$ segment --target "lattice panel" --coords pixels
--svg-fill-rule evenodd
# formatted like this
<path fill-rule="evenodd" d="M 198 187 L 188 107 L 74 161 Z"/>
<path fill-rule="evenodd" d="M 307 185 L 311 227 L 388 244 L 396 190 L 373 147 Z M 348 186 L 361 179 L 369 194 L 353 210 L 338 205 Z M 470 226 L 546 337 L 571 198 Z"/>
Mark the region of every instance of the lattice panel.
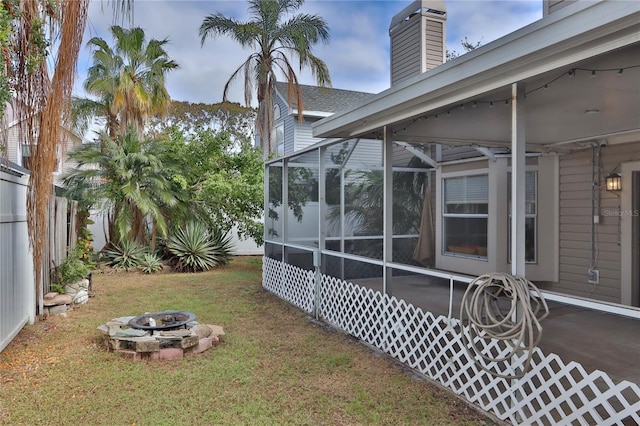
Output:
<path fill-rule="evenodd" d="M 291 265 L 286 264 L 271 258 L 263 257 L 263 284 L 264 288 L 303 310 L 309 313 L 313 312 L 314 304 L 314 291 L 315 281 L 314 272 L 305 270 Z"/>
<path fill-rule="evenodd" d="M 382 321 L 384 317 L 384 309 L 381 303 L 383 298 L 381 293 L 328 276 L 322 274 L 320 315 L 323 319 L 365 342 L 377 347 L 383 343 L 382 328 Z"/>
<path fill-rule="evenodd" d="M 564 363 L 556 354 L 545 355 L 540 349 L 534 349 L 531 367 L 523 378 L 516 380 L 498 378 L 480 368 L 462 345 L 459 320 L 453 319 L 450 324 L 446 317 L 433 315 L 402 300 L 323 274 L 321 282 L 320 316 L 326 321 L 369 344 L 378 348 L 443 385 L 501 419 L 515 424 L 540 425 L 640 425 L 640 386 L 627 380 L 615 384 L 606 373 L 600 371 L 588 372 L 577 362 Z M 310 312 L 313 310 L 314 274 L 301 270 L 296 271 L 278 261 L 265 258 L 263 277 L 264 286 L 284 299 Z M 483 345 L 483 353 L 499 356 L 506 354 L 510 350 L 503 342 L 476 337 L 476 343 Z M 527 353 L 523 353 L 510 364 L 504 365 L 494 363 L 485 367 L 501 373 L 511 373 L 524 362 Z"/>

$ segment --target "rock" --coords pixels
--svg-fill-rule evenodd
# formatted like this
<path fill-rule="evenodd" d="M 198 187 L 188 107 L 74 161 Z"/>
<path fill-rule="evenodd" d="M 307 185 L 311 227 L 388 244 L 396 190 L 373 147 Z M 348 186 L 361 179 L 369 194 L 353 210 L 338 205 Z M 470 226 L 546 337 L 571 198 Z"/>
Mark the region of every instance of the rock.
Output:
<path fill-rule="evenodd" d="M 143 330 L 128 328 L 130 329 L 120 329 L 116 330 L 112 337 L 116 337 L 127 338 L 134 337 L 140 337 L 148 335 L 148 332 L 147 332 Z"/>
<path fill-rule="evenodd" d="M 210 337 L 200 338 L 198 344 L 192 351 L 192 353 L 197 354 L 201 353 L 211 348 L 212 346 L 213 340 L 216 336 L 212 336 Z"/>
<path fill-rule="evenodd" d="M 204 324 L 198 324 L 191 329 L 200 339 L 208 337 L 212 334 L 212 329 L 208 326 Z"/>
<path fill-rule="evenodd" d="M 156 339 L 150 336 L 144 336 L 146 337 L 134 338 L 130 339 L 135 343 L 135 352 L 156 352 L 160 350 L 160 342 Z"/>
<path fill-rule="evenodd" d="M 224 336 L 225 334 L 223 328 L 224 327 L 209 324 L 208 327 L 210 327 L 212 331 L 212 335 L 213 334 L 217 336 Z"/>
<path fill-rule="evenodd" d="M 181 341 L 181 346 L 183 349 L 190 348 L 198 344 L 199 342 L 199 338 L 198 336 L 194 334 L 194 335 L 184 337 Z"/>
<path fill-rule="evenodd" d="M 178 329 L 174 330 L 168 330 L 160 331 L 159 335 L 165 337 L 183 337 L 188 336 L 192 334 L 192 331 L 187 329 Z"/>
<path fill-rule="evenodd" d="M 62 305 L 49 306 L 48 311 L 49 315 L 57 315 L 61 314 L 66 313 L 67 309 L 67 305 L 65 304 L 60 304 Z"/>
<path fill-rule="evenodd" d="M 72 297 L 68 295 L 62 294 L 64 295 L 58 295 L 56 296 L 52 299 L 44 300 L 44 306 L 49 306 L 62 305 L 71 304 L 73 301 Z"/>
<path fill-rule="evenodd" d="M 51 300 L 58 296 L 60 294 L 57 292 L 50 292 L 44 295 L 44 300 Z"/>
<path fill-rule="evenodd" d="M 132 316 L 128 316 L 126 317 L 120 317 L 112 319 L 107 325 L 112 322 L 115 323 L 117 323 L 123 325 L 128 325 L 128 322 L 132 319 L 136 317 Z"/>

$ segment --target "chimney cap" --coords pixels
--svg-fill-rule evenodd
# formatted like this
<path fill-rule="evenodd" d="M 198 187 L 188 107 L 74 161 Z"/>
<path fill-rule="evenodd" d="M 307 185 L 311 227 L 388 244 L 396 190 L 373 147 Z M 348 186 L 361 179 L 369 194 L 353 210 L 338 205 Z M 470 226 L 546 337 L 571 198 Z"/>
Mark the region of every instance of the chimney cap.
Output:
<path fill-rule="evenodd" d="M 413 16 L 419 13 L 424 16 L 429 16 L 441 20 L 446 20 L 446 8 L 443 0 L 416 0 L 393 17 L 388 31 L 391 32 L 399 25 Z"/>

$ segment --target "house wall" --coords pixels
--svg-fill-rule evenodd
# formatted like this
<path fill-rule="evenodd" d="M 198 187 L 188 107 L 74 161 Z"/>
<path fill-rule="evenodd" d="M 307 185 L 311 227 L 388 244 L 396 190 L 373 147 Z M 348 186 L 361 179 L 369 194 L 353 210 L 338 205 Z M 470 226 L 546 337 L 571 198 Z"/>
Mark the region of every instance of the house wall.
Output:
<path fill-rule="evenodd" d="M 58 164 L 58 168 L 54 173 L 54 183 L 60 185 L 62 176 L 66 170 L 75 168 L 77 164 L 67 160 L 67 152 L 82 142 L 81 138 L 66 130 L 63 130 L 64 144 L 60 148 L 59 157 L 61 162 Z M 22 154 L 22 145 L 25 139 L 21 135 L 20 128 L 17 124 L 7 129 L 7 142 L 8 160 L 24 167 L 24 164 Z"/>
<path fill-rule="evenodd" d="M 467 162 L 441 165 L 436 171 L 436 200 L 443 200 L 443 179 L 454 177 L 487 174 L 488 180 L 487 251 L 486 257 L 479 257 L 471 255 L 448 253 L 443 242 L 443 209 L 442 202 L 436 202 L 435 208 L 436 228 L 436 268 L 476 276 L 493 272 L 511 272 L 511 265 L 509 261 L 509 227 L 510 221 L 508 199 L 508 174 L 510 170 L 510 157 L 501 157 L 494 160 L 482 159 Z M 555 280 L 558 276 L 558 258 L 556 221 L 558 205 L 557 192 L 554 188 L 558 178 L 557 166 L 558 160 L 556 156 L 527 157 L 526 170 L 537 172 L 537 212 L 536 261 L 525 265 L 526 275 L 531 281 L 544 280 Z"/>
<path fill-rule="evenodd" d="M 559 262 L 559 282 L 540 282 L 540 287 L 563 293 L 617 303 L 622 302 L 621 287 L 621 250 L 630 248 L 622 248 L 620 244 L 621 239 L 620 216 L 616 214 L 620 209 L 621 200 L 618 194 L 607 192 L 604 188 L 604 178 L 621 164 L 640 160 L 640 142 L 628 144 L 612 145 L 600 148 L 591 148 L 561 157 L 559 169 Z M 595 250 L 592 254 L 591 212 L 592 198 L 596 203 L 600 196 L 600 207 L 598 211 L 599 224 L 595 225 L 593 236 Z M 587 272 L 591 267 L 600 271 L 599 284 L 588 283 Z M 601 182 L 601 187 L 595 189 L 592 196 L 592 182 Z M 599 150 L 601 157 L 601 167 L 598 167 L 597 154 Z M 594 149 L 596 166 L 593 175 Z M 591 265 L 592 255 L 596 261 Z"/>
<path fill-rule="evenodd" d="M 22 158 L 20 148 L 20 137 L 19 126 L 11 126 L 7 131 L 7 148 L 8 160 L 22 166 Z"/>
<path fill-rule="evenodd" d="M 319 119 L 305 117 L 303 124 L 297 121 L 297 117 L 293 117 L 295 126 L 294 151 L 298 151 L 307 147 L 322 140 L 323 139 L 315 138 L 313 137 L 312 132 L 311 125 Z"/>

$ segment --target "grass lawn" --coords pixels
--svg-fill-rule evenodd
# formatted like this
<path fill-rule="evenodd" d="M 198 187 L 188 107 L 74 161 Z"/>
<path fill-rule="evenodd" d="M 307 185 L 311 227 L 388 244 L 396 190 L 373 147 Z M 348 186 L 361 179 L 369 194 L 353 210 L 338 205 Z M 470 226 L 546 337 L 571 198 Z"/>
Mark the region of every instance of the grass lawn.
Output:
<path fill-rule="evenodd" d="M 316 325 L 302 313 L 261 288 L 261 259 L 238 257 L 227 266 L 207 273 L 142 275 L 137 273 L 94 274 L 93 287 L 95 295 L 88 303 L 69 312 L 66 317 L 56 316 L 26 327 L 0 355 L 0 424 L 15 425 L 217 425 L 485 425 L 491 423 L 448 393 L 415 378 L 386 357 L 375 353 L 347 336 Z M 199 322 L 223 326 L 226 334 L 221 344 L 199 355 L 188 355 L 183 360 L 134 362 L 106 351 L 97 327 L 113 318 L 168 309 L 194 311 Z"/>

